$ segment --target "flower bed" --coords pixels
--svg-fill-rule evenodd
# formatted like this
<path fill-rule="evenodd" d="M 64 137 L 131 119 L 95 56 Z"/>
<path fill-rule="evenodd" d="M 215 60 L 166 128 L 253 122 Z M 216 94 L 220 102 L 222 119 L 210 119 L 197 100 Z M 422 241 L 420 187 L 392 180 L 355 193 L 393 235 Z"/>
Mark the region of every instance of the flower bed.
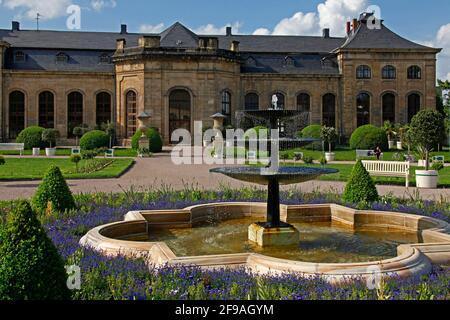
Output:
<path fill-rule="evenodd" d="M 143 259 L 131 260 L 123 257 L 109 258 L 90 250 L 82 249 L 78 243 L 81 237 L 91 228 L 112 222 L 121 221 L 127 212 L 135 210 L 179 209 L 192 205 L 213 202 L 250 201 L 264 201 L 265 193 L 259 189 L 225 190 L 217 192 L 207 192 L 193 188 L 180 192 L 174 192 L 169 189 L 139 193 L 131 191 L 120 194 L 97 194 L 76 196 L 79 209 L 58 217 L 47 217 L 44 223 L 49 235 L 69 265 L 75 264 L 80 266 L 82 271 L 82 281 L 81 290 L 73 292 L 74 299 L 118 299 L 175 299 L 296 299 L 300 300 L 357 299 L 450 299 L 450 269 L 437 267 L 427 278 L 402 280 L 394 278 L 385 281 L 379 290 L 369 290 L 365 282 L 354 278 L 349 283 L 333 286 L 319 279 L 305 279 L 295 274 L 287 274 L 283 276 L 257 276 L 249 273 L 242 269 L 206 271 L 189 267 L 167 267 L 149 270 Z M 372 204 L 352 204 L 353 207 L 404 212 L 434 217 L 450 222 L 450 208 L 448 203 L 423 202 L 418 199 L 403 200 L 387 197 L 380 202 Z M 286 204 L 317 203 L 339 203 L 339 196 L 332 194 L 314 194 L 304 195 L 296 191 L 282 192 L 282 202 Z M 14 202 L 5 202 L 0 205 L 0 217 L 13 206 Z"/>

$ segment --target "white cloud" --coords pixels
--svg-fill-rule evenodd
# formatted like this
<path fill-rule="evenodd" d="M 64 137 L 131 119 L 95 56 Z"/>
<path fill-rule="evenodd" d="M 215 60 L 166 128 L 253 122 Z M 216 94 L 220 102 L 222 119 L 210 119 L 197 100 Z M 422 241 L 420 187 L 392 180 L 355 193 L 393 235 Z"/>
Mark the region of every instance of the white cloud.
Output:
<path fill-rule="evenodd" d="M 438 55 L 438 78 L 450 80 L 450 23 L 442 26 L 437 33 L 436 38 L 434 45 L 444 50 Z"/>
<path fill-rule="evenodd" d="M 165 27 L 164 23 L 160 23 L 156 25 L 151 25 L 145 24 L 140 26 L 140 29 L 139 29 L 141 33 L 162 33 L 160 32 L 164 31 Z"/>
<path fill-rule="evenodd" d="M 65 15 L 68 7 L 72 4 L 72 0 L 4 0 L 3 5 L 7 8 L 13 10 L 17 9 L 21 10 L 19 17 L 23 15 L 29 19 L 35 19 L 37 14 L 38 13 L 42 15 L 42 20 L 48 20 L 56 18 Z"/>
<path fill-rule="evenodd" d="M 114 8 L 118 5 L 117 4 L 116 0 L 91 0 L 91 6 L 94 10 L 99 12 L 105 8 Z"/>
<path fill-rule="evenodd" d="M 368 7 L 368 0 L 326 0 L 325 2 L 318 4 L 316 12 L 307 12 L 309 13 L 299 12 L 295 13 L 292 17 L 282 19 L 274 28 L 272 32 L 265 28 L 258 28 L 254 33 L 264 34 L 285 35 L 320 35 L 322 28 L 331 28 L 331 36 L 341 36 L 345 35 L 345 23 L 356 17 Z"/>
<path fill-rule="evenodd" d="M 224 26 L 218 27 L 213 24 L 209 24 L 198 27 L 193 29 L 193 32 L 197 34 L 206 35 L 222 35 L 226 33 L 226 28 L 228 27 L 232 27 L 233 31 L 234 34 L 238 34 L 239 30 L 242 26 L 243 25 L 239 22 L 235 22 L 232 24 L 228 24 Z"/>
<path fill-rule="evenodd" d="M 260 28 L 256 29 L 253 33 L 253 35 L 270 35 L 270 33 L 271 33 L 269 29 L 265 28 Z"/>

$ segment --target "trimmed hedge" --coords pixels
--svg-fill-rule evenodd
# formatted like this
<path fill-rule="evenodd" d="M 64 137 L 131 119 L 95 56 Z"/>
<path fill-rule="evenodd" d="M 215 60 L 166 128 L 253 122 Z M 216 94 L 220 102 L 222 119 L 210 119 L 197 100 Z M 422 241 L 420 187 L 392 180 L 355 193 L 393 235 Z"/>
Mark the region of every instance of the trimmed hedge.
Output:
<path fill-rule="evenodd" d="M 26 150 L 30 150 L 34 148 L 44 148 L 48 145 L 42 140 L 42 135 L 45 130 L 46 129 L 38 126 L 32 126 L 27 128 L 26 128 L 20 132 L 16 140 L 16 143 L 23 143 L 25 144 L 25 148 Z"/>
<path fill-rule="evenodd" d="M 57 212 L 64 212 L 76 208 L 75 201 L 71 192 L 59 168 L 53 165 L 52 165 L 44 177 L 42 182 L 39 186 L 32 200 L 33 207 L 42 213 L 43 213 L 50 209 Z"/>
<path fill-rule="evenodd" d="M 2 229 L 0 237 L 0 300 L 16 301 L 21 300 L 70 300 L 71 294 L 67 287 L 67 276 L 62 258 L 60 257 L 56 248 L 42 227 L 35 213 L 28 202 L 20 201 L 8 216 L 7 223 Z"/>
<path fill-rule="evenodd" d="M 321 139 L 322 127 L 321 125 L 310 125 L 301 131 L 296 134 L 300 138 Z M 305 147 L 305 149 L 320 150 L 322 150 L 322 143 L 320 142 L 315 142 Z"/>
<path fill-rule="evenodd" d="M 104 131 L 94 130 L 96 131 L 91 131 L 84 134 L 80 140 L 80 148 L 83 150 L 95 150 L 101 148 L 108 148 L 109 146 L 110 138 Z"/>
<path fill-rule="evenodd" d="M 343 200 L 348 203 L 354 203 L 367 202 L 371 203 L 379 200 L 379 195 L 374 182 L 372 178 L 363 165 L 361 160 L 359 160 L 354 167 L 342 197 Z"/>
<path fill-rule="evenodd" d="M 146 136 L 147 136 L 149 140 L 150 148 L 149 148 L 151 153 L 158 153 L 162 151 L 163 147 L 163 142 L 160 134 L 158 130 L 154 128 L 149 128 L 148 130 L 147 128 Z M 139 148 L 139 139 L 140 139 L 142 135 L 142 131 L 141 130 L 137 130 L 137 131 L 132 138 L 132 148 L 136 150 L 140 149 Z"/>
<path fill-rule="evenodd" d="M 360 127 L 354 131 L 351 137 L 350 142 L 350 146 L 352 149 L 367 150 L 374 150 L 378 146 L 384 151 L 388 150 L 389 146 L 388 145 L 388 139 L 385 131 L 381 128 L 376 127 L 372 125 L 366 125 Z"/>

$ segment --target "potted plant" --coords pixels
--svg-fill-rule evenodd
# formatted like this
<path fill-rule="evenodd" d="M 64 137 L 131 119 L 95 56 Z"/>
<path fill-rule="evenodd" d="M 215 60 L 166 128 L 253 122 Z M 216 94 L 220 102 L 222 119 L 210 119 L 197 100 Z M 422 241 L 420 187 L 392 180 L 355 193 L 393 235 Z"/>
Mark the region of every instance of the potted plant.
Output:
<path fill-rule="evenodd" d="M 441 142 L 445 133 L 445 121 L 443 116 L 439 112 L 427 109 L 420 112 L 413 118 L 410 127 L 409 134 L 412 144 L 421 149 L 422 159 L 425 158 L 425 170 L 416 170 L 416 180 L 418 188 L 436 188 L 438 181 L 438 171 L 434 170 L 430 170 L 430 162 L 429 164 L 430 153 L 436 145 Z"/>
<path fill-rule="evenodd" d="M 395 130 L 398 139 L 397 140 L 397 149 L 399 150 L 403 150 L 403 136 L 404 138 L 406 128 L 400 124 L 397 124 Z"/>
<path fill-rule="evenodd" d="M 48 143 L 50 147 L 46 149 L 46 153 L 47 157 L 52 157 L 56 155 L 56 148 L 52 147 L 56 145 L 56 141 L 59 135 L 59 134 L 58 130 L 54 129 L 47 129 L 43 131 L 42 136 L 42 140 L 47 143 Z"/>
<path fill-rule="evenodd" d="M 321 136 L 324 142 L 328 144 L 329 148 L 329 152 L 325 154 L 325 158 L 327 162 L 330 162 L 335 160 L 335 153 L 332 152 L 332 148 L 333 144 L 337 139 L 338 136 L 335 128 L 331 127 L 324 126 L 323 128 L 322 126 Z"/>
<path fill-rule="evenodd" d="M 76 146 L 80 146 L 79 145 L 78 141 L 80 137 L 82 137 L 85 132 L 85 130 L 81 127 L 75 127 L 73 130 L 73 135 L 75 136 L 76 140 Z"/>
<path fill-rule="evenodd" d="M 395 132 L 395 127 L 393 123 L 389 121 L 385 121 L 383 127 L 383 128 L 385 131 L 388 138 L 388 140 L 389 150 L 394 149 L 395 142 L 394 139 L 396 133 Z"/>

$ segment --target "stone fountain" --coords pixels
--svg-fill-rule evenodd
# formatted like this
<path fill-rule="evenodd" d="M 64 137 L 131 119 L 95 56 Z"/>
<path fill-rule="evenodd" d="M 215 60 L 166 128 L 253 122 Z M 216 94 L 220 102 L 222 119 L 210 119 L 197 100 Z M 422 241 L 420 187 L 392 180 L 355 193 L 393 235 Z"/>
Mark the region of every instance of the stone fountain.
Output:
<path fill-rule="evenodd" d="M 271 137 L 267 141 L 271 144 L 270 161 L 270 167 L 266 168 L 254 167 L 225 167 L 212 169 L 211 172 L 225 175 L 236 180 L 268 186 L 267 211 L 267 221 L 253 224 L 249 228 L 249 240 L 256 243 L 261 247 L 270 246 L 282 246 L 297 245 L 299 242 L 299 232 L 296 228 L 289 224 L 281 222 L 280 215 L 280 185 L 288 185 L 301 183 L 316 179 L 322 175 L 336 173 L 339 171 L 334 169 L 302 167 L 279 167 L 279 158 L 280 142 L 288 142 L 297 146 L 307 145 L 315 141 L 314 139 L 298 139 L 291 137 L 286 137 L 280 138 L 280 124 L 301 118 L 305 114 L 300 112 L 292 110 L 282 110 L 277 107 L 277 101 L 274 95 L 273 102 L 273 108 L 266 110 L 258 110 L 242 112 L 240 116 L 265 121 L 268 126 Z"/>

